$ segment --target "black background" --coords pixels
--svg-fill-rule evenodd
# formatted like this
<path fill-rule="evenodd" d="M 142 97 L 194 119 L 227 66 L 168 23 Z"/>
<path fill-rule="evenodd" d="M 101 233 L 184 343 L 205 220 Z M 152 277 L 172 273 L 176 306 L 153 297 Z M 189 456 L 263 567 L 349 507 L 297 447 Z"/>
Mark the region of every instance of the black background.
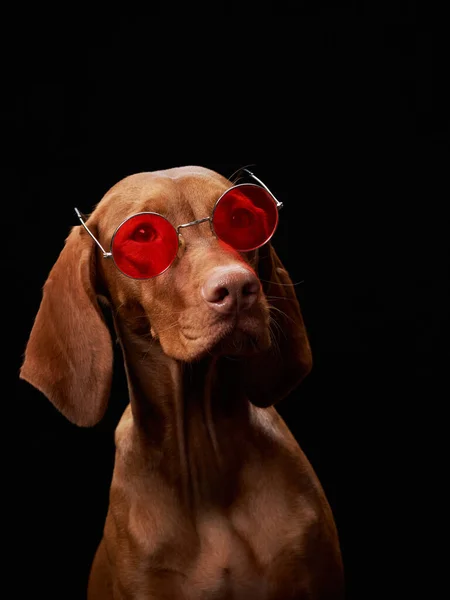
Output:
<path fill-rule="evenodd" d="M 301 3 L 295 7 L 263 3 L 243 11 L 243 5 L 217 5 L 217 14 L 186 7 L 146 14 L 89 24 L 98 40 L 89 48 L 75 25 L 73 53 L 62 57 L 59 44 L 42 54 L 31 43 L 21 61 L 4 59 L 3 130 L 3 223 L 6 234 L 3 345 L 15 392 L 12 417 L 3 426 L 9 482 L 4 530 L 12 531 L 10 544 L 12 597 L 21 598 L 34 591 L 46 598 L 82 598 L 90 562 L 102 532 L 113 460 L 113 430 L 123 408 L 124 378 L 118 361 L 108 416 L 94 429 L 80 429 L 67 422 L 42 395 L 16 377 L 41 296 L 41 288 L 75 220 L 73 205 L 88 213 L 114 183 L 131 173 L 196 163 L 228 175 L 247 163 L 285 205 L 274 244 L 297 287 L 316 362 L 311 376 L 278 407 L 318 473 L 334 511 L 342 543 L 349 598 L 402 597 L 406 583 L 414 581 L 435 554 L 419 536 L 436 527 L 434 509 L 424 509 L 419 497 L 436 494 L 435 466 L 445 393 L 443 372 L 447 365 L 445 327 L 448 309 L 448 123 L 443 64 L 444 46 L 437 15 L 425 15 L 412 4 L 386 10 L 356 3 Z M 433 597 L 431 577 L 424 597 Z"/>

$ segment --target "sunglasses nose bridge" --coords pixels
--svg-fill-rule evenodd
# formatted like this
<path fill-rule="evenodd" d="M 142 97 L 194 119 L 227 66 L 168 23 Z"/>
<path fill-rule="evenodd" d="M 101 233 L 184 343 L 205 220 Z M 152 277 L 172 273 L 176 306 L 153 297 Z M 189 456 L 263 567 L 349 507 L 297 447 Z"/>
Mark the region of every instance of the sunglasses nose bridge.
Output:
<path fill-rule="evenodd" d="M 215 237 L 215 234 L 214 230 L 211 217 L 206 217 L 201 219 L 200 219 L 177 226 L 175 230 L 178 238 L 178 256 L 180 256 L 184 251 L 186 243 L 182 234 L 181 230 L 188 227 L 206 222 L 209 222 L 211 231 Z"/>
<path fill-rule="evenodd" d="M 177 235 L 180 236 L 180 229 L 186 228 L 191 226 L 200 224 L 208 221 L 210 223 L 210 227 L 213 232 L 212 223 L 212 218 L 210 217 L 206 217 L 201 219 L 200 219 L 190 222 L 183 224 L 177 226 L 176 231 Z"/>

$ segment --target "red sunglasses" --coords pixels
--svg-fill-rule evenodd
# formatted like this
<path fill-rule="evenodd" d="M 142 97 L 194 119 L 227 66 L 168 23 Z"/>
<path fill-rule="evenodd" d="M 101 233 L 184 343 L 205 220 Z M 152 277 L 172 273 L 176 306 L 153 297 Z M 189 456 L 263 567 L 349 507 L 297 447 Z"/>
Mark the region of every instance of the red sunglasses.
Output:
<path fill-rule="evenodd" d="M 117 268 L 126 276 L 136 279 L 150 279 L 165 272 L 172 264 L 178 254 L 180 229 L 209 221 L 212 232 L 215 236 L 236 250 L 242 252 L 255 250 L 269 241 L 275 232 L 279 217 L 278 210 L 283 206 L 253 173 L 246 169 L 241 169 L 235 173 L 245 172 L 258 183 L 243 183 L 235 185 L 224 192 L 216 202 L 211 216 L 200 219 L 174 227 L 163 215 L 152 212 L 141 212 L 127 218 L 116 229 L 111 239 L 110 252 L 106 251 L 85 224 L 80 212 L 75 208 L 76 213 L 82 225 L 102 251 L 104 258 L 112 258 Z"/>

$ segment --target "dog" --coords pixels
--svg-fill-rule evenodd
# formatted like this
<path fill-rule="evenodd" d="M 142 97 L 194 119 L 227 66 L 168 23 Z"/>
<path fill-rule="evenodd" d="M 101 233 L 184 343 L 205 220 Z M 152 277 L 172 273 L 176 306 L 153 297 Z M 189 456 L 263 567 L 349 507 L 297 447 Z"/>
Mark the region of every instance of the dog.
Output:
<path fill-rule="evenodd" d="M 271 242 L 281 205 L 260 179 L 244 168 L 233 181 L 211 170 L 196 165 L 130 175 L 111 187 L 87 219 L 77 212 L 81 224 L 73 227 L 44 285 L 42 300 L 27 342 L 20 377 L 42 392 L 67 419 L 80 426 L 91 427 L 103 418 L 110 394 L 113 364 L 113 339 L 104 318 L 104 310 L 110 310 L 125 366 L 130 400 L 115 431 L 116 454 L 104 531 L 91 568 L 87 593 L 89 600 L 132 599 L 341 600 L 344 596 L 344 574 L 338 534 L 331 508 L 315 472 L 274 405 L 291 393 L 313 368 L 310 345 L 294 287 Z"/>

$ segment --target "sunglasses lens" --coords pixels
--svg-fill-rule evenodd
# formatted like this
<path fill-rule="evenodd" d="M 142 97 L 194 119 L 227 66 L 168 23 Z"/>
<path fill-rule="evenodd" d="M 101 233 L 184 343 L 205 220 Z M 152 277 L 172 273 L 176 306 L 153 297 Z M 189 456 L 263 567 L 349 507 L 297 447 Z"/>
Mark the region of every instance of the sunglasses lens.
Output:
<path fill-rule="evenodd" d="M 251 184 L 242 184 L 228 190 L 219 200 L 214 210 L 213 221 L 214 230 L 217 236 L 223 241 L 237 250 L 242 251 L 251 251 L 265 244 L 274 233 L 278 223 L 278 209 L 272 196 L 264 188 Z"/>
<path fill-rule="evenodd" d="M 117 230 L 112 241 L 112 254 L 115 264 L 125 275 L 138 279 L 149 279 L 162 273 L 171 265 L 177 254 L 178 248 L 178 237 L 176 231 L 169 221 L 159 215 L 151 213 L 140 213 L 126 220 Z"/>

